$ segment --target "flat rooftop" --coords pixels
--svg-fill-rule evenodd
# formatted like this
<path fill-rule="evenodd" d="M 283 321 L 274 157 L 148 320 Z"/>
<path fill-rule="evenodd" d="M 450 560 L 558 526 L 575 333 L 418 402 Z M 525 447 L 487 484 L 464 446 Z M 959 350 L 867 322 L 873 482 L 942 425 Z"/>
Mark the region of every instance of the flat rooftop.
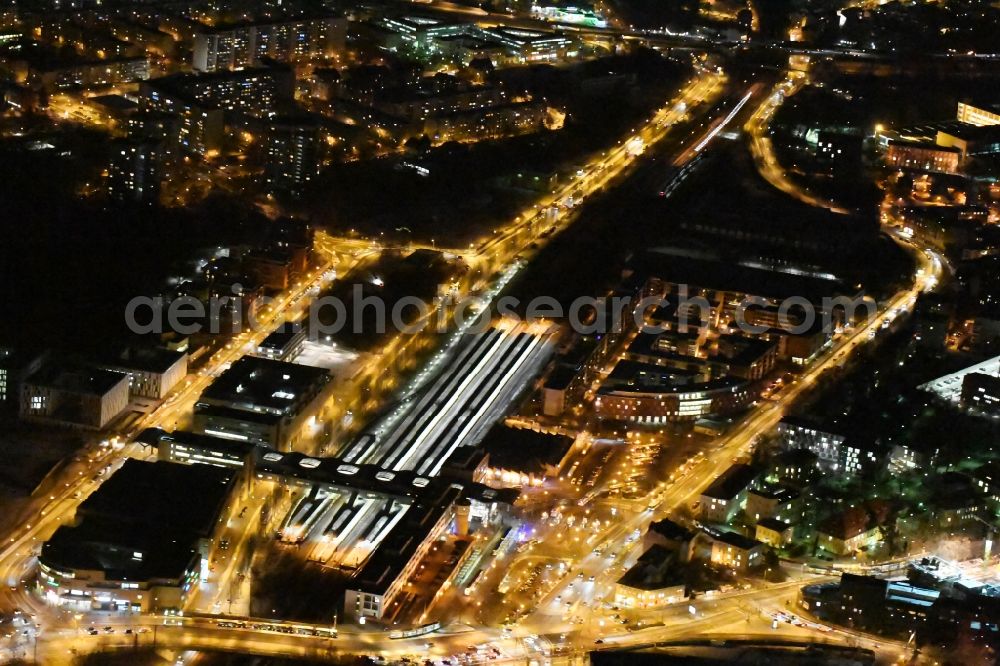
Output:
<path fill-rule="evenodd" d="M 197 566 L 200 555 L 193 540 L 179 541 L 169 537 L 158 538 L 148 533 L 135 533 L 114 524 L 85 521 L 77 526 L 62 525 L 43 546 L 40 558 L 41 562 L 58 570 L 101 570 L 110 581 L 124 580 L 143 581 L 154 579 L 178 579 Z"/>
<path fill-rule="evenodd" d="M 783 425 L 787 427 L 806 429 L 838 436 L 845 436 L 839 431 L 834 423 L 827 423 L 819 419 L 802 416 L 787 415 L 780 420 L 779 425 Z"/>
<path fill-rule="evenodd" d="M 109 94 L 96 96 L 86 99 L 90 103 L 95 104 L 113 111 L 122 112 L 138 109 L 139 105 L 122 95 Z"/>
<path fill-rule="evenodd" d="M 65 392 L 89 395 L 104 395 L 114 388 L 123 381 L 128 381 L 127 375 L 122 373 L 90 366 L 73 364 L 65 365 L 54 363 L 45 366 L 26 381 L 27 384 L 45 387 Z"/>
<path fill-rule="evenodd" d="M 130 459 L 81 504 L 77 511 L 77 525 L 60 527 L 49 541 L 43 545 L 41 561 L 59 569 L 80 569 L 101 570 L 112 580 L 147 580 L 153 578 L 177 579 L 195 566 L 199 557 L 197 546 L 200 539 L 210 537 L 234 486 L 235 471 L 210 466 L 141 461 Z"/>
<path fill-rule="evenodd" d="M 146 347 L 127 347 L 118 353 L 101 359 L 106 365 L 120 367 L 125 369 L 164 374 L 187 356 L 185 352 L 172 351 L 164 348 Z"/>
<path fill-rule="evenodd" d="M 776 347 L 777 343 L 772 340 L 757 339 L 735 334 L 728 334 L 719 336 L 720 350 L 719 357 L 724 358 L 727 362 L 737 365 L 751 364 L 767 354 L 771 349 Z M 730 357 L 721 352 L 721 346 L 729 346 L 733 352 Z"/>
<path fill-rule="evenodd" d="M 135 440 L 140 443 L 152 447 L 157 447 L 161 443 L 174 443 L 191 448 L 212 451 L 245 458 L 262 447 L 253 443 L 216 437 L 208 435 L 184 431 L 167 432 L 158 428 L 150 428 L 141 432 Z"/>
<path fill-rule="evenodd" d="M 314 458 L 298 452 L 284 453 L 259 446 L 259 455 L 255 465 L 256 472 L 339 489 L 356 490 L 409 502 L 416 502 L 422 497 L 438 495 L 445 486 L 461 489 L 463 498 L 486 502 L 513 503 L 519 495 L 519 491 L 512 489 L 495 489 L 473 482 L 457 484 L 437 476 L 423 476 L 411 470 L 393 471 L 374 464 L 353 463 L 341 458 L 332 457 Z"/>
<path fill-rule="evenodd" d="M 200 538 L 211 534 L 219 514 L 228 499 L 235 475 L 235 471 L 209 466 L 180 464 L 162 461 L 148 462 L 129 458 L 122 466 L 79 506 L 76 514 L 86 520 L 109 521 L 118 525 L 129 526 L 137 532 L 151 530 L 167 534 L 185 534 Z"/>
<path fill-rule="evenodd" d="M 247 411 L 262 412 L 279 415 L 288 414 L 301 395 L 313 393 L 332 379 L 326 369 L 249 356 L 245 356 L 236 361 L 213 382 L 202 394 L 198 401 L 198 409 L 212 405 Z"/>
<path fill-rule="evenodd" d="M 704 359 L 668 350 L 664 345 L 668 344 L 683 345 L 697 340 L 699 336 L 694 332 L 667 331 L 662 333 L 657 333 L 649 331 L 640 331 L 629 345 L 627 350 L 629 354 L 647 356 L 669 360 L 682 361 L 687 363 L 703 365 L 707 363 L 708 359 Z"/>
<path fill-rule="evenodd" d="M 733 377 L 724 377 L 702 382 L 696 381 L 700 373 L 693 370 L 673 368 L 627 360 L 617 362 L 615 367 L 599 388 L 598 393 L 604 395 L 615 393 L 667 393 L 688 392 L 696 390 L 711 391 L 746 384 L 743 380 Z M 697 363 L 700 359 L 691 358 L 692 363 Z"/>
<path fill-rule="evenodd" d="M 767 517 L 758 521 L 757 525 L 780 533 L 785 531 L 792 525 L 776 518 Z"/>
<path fill-rule="evenodd" d="M 992 99 L 988 99 L 972 97 L 961 100 L 961 102 L 973 107 L 980 109 L 988 110 L 993 112 L 1000 113 L 1000 100 L 994 98 Z"/>
<path fill-rule="evenodd" d="M 891 146 L 911 147 L 912 148 L 923 149 L 955 154 L 959 154 L 962 152 L 957 148 L 941 146 L 932 141 L 928 140 L 898 139 L 889 139 L 887 143 Z"/>
<path fill-rule="evenodd" d="M 550 373 L 544 384 L 544 388 L 552 390 L 562 391 L 567 389 L 575 378 L 578 373 L 578 369 L 568 365 L 560 364 Z"/>
<path fill-rule="evenodd" d="M 574 438 L 563 435 L 543 433 L 523 428 L 514 428 L 500 423 L 491 428 L 478 446 L 486 450 L 489 455 L 489 467 L 528 473 L 541 474 L 548 467 L 557 467 L 573 445 Z"/>
<path fill-rule="evenodd" d="M 292 342 L 305 336 L 305 330 L 300 323 L 286 322 L 267 336 L 260 344 L 258 348 L 277 350 L 283 350 Z"/>
<path fill-rule="evenodd" d="M 482 29 L 482 33 L 505 42 L 513 42 L 519 45 L 525 45 L 533 43 L 543 43 L 549 41 L 568 41 L 567 37 L 561 33 L 538 30 L 532 30 L 520 28 L 499 26 L 490 28 Z"/>
<path fill-rule="evenodd" d="M 149 79 L 142 82 L 143 89 L 155 90 L 199 104 L 210 104 L 209 100 L 205 99 L 205 91 L 224 83 L 231 82 L 235 83 L 254 80 L 258 77 L 280 77 L 287 74 L 290 70 L 282 66 L 273 66 L 269 67 L 252 67 L 236 70 L 230 70 L 198 74 L 186 72 L 171 74 L 153 79 Z"/>
<path fill-rule="evenodd" d="M 643 277 L 655 277 L 674 284 L 685 284 L 693 287 L 753 295 L 780 300 L 794 296 L 803 297 L 812 302 L 820 302 L 823 297 L 855 293 L 857 291 L 848 288 L 839 280 L 810 275 L 795 275 L 791 273 L 747 266 L 712 258 L 690 256 L 667 250 L 652 250 L 632 258 L 630 268 Z"/>
<path fill-rule="evenodd" d="M 697 377 L 699 373 L 693 370 L 661 366 L 653 364 L 630 360 L 619 360 L 602 385 L 602 389 L 606 387 L 614 390 L 633 389 L 638 391 L 655 390 L 671 390 L 679 386 L 692 384 Z M 691 357 L 690 362 L 697 363 L 701 360 Z M 676 356 L 685 359 L 690 357 Z"/>
<path fill-rule="evenodd" d="M 944 400 L 955 403 L 960 402 L 963 381 L 966 375 L 973 374 L 981 374 L 990 375 L 995 377 L 1000 376 L 1000 355 L 960 370 L 919 385 L 918 388 L 935 394 Z"/>

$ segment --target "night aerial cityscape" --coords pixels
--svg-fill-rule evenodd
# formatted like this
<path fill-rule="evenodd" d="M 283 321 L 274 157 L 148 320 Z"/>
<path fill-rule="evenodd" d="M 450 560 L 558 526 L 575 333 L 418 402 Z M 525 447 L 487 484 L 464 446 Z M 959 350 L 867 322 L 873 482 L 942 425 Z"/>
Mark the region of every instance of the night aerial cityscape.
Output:
<path fill-rule="evenodd" d="M 355 666 L 988 665 L 1000 663 L 1000 1 L 982 0 L 0 0 L 0 664 L 160 666 Z"/>

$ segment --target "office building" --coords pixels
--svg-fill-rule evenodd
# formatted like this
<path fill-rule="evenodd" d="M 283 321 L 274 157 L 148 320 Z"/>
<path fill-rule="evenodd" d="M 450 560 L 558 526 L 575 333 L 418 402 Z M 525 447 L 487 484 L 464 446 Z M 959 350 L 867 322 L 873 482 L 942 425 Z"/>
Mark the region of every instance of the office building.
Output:
<path fill-rule="evenodd" d="M 946 375 L 942 376 L 920 385 L 919 389 L 934 393 L 943 400 L 956 404 L 961 404 L 964 383 L 965 377 L 971 374 L 981 374 L 989 376 L 1000 376 L 1000 356 L 996 356 Z"/>
<path fill-rule="evenodd" d="M 762 380 L 774 369 L 778 355 L 778 346 L 775 342 L 738 335 L 719 335 L 717 342 L 718 354 L 713 358 L 720 361 L 724 360 L 727 366 L 727 373 L 732 376 L 752 382 Z"/>
<path fill-rule="evenodd" d="M 130 459 L 77 508 L 74 523 L 60 527 L 42 547 L 37 580 L 38 591 L 49 603 L 76 611 L 178 612 L 207 572 L 208 560 L 233 509 L 234 471 L 202 465 L 190 466 Z"/>
<path fill-rule="evenodd" d="M 109 370 L 126 374 L 129 379 L 130 396 L 162 400 L 187 376 L 188 357 L 186 353 L 159 348 L 139 347 L 127 347 L 117 354 L 104 359 L 101 366 Z"/>
<path fill-rule="evenodd" d="M 20 403 L 21 386 L 25 379 L 40 369 L 47 357 L 47 352 L 29 352 L 10 347 L 0 346 L 0 411 L 17 411 Z"/>
<path fill-rule="evenodd" d="M 580 47 L 576 41 L 561 33 L 502 26 L 495 26 L 488 28 L 480 29 L 476 35 L 496 42 L 508 49 L 510 64 L 520 64 L 554 62 L 577 56 Z"/>
<path fill-rule="evenodd" d="M 310 435 L 310 424 L 314 422 L 329 395 L 332 379 L 329 373 L 324 369 L 247 356 L 236 361 L 205 390 L 196 402 L 194 412 L 194 429 L 197 433 L 252 443 L 282 450 L 291 450 Z"/>
<path fill-rule="evenodd" d="M 845 434 L 811 420 L 797 417 L 785 417 L 779 423 L 777 429 L 782 450 L 806 449 L 816 455 L 818 464 L 821 470 L 849 474 L 857 474 L 876 469 L 885 462 L 883 453 L 873 444 L 860 440 L 849 440 Z"/>
<path fill-rule="evenodd" d="M 39 370 L 23 381 L 20 398 L 20 417 L 25 420 L 96 430 L 103 429 L 125 410 L 129 403 L 129 382 L 127 374 L 79 364 L 54 362 L 43 366 Z"/>
<path fill-rule="evenodd" d="M 256 355 L 267 359 L 280 361 L 291 362 L 298 356 L 307 337 L 306 327 L 300 323 L 287 322 L 267 336 L 257 347 Z"/>
<path fill-rule="evenodd" d="M 944 595 L 945 590 L 919 586 L 906 581 L 843 573 L 839 584 L 806 586 L 800 593 L 799 604 L 826 622 L 834 622 L 858 629 L 892 635 L 908 636 L 915 635 L 925 640 L 931 637 L 923 632 L 929 629 L 942 630 L 953 635 L 959 628 L 958 616 L 977 605 L 976 592 L 958 593 L 953 597 Z M 961 617 L 966 623 L 969 618 Z"/>
<path fill-rule="evenodd" d="M 894 444 L 889 452 L 887 460 L 888 469 L 895 474 L 916 469 L 928 469 L 936 465 L 940 451 L 936 444 L 923 440 L 904 443 Z"/>
<path fill-rule="evenodd" d="M 992 415 L 1000 412 L 1000 377 L 981 373 L 970 373 L 965 375 L 962 381 L 961 396 L 960 400 L 963 407 L 978 412 Z"/>
<path fill-rule="evenodd" d="M 701 381 L 692 371 L 664 367 L 627 360 L 618 363 L 601 385 L 594 403 L 596 412 L 600 418 L 627 421 L 640 426 L 659 426 L 678 421 L 691 421 L 710 416 L 724 416 L 736 414 L 748 408 L 758 396 L 757 391 L 743 380 L 733 377 L 725 377 L 709 381 Z"/>
<path fill-rule="evenodd" d="M 802 449 L 808 449 L 816 454 L 820 462 L 831 469 L 835 469 L 841 458 L 841 449 L 846 440 L 846 436 L 837 432 L 830 432 L 822 428 L 814 421 L 789 416 L 784 418 L 779 422 L 777 430 L 783 450 Z"/>
<path fill-rule="evenodd" d="M 894 168 L 921 171 L 939 172 L 954 174 L 959 172 L 961 153 L 960 149 L 939 146 L 935 143 L 911 141 L 900 139 L 890 139 L 885 153 L 885 162 L 887 166 Z"/>
<path fill-rule="evenodd" d="M 405 16 L 383 18 L 374 23 L 360 26 L 363 35 L 372 40 L 382 48 L 388 51 L 414 57 L 422 61 L 440 53 L 441 40 L 466 34 L 474 28 L 469 24 L 462 22 L 452 22 L 428 16 L 409 15 Z"/>
<path fill-rule="evenodd" d="M 957 149 L 960 153 L 960 164 L 964 164 L 969 157 L 1000 154 L 1000 125 L 995 124 L 980 126 L 962 123 L 949 123 L 942 126 L 938 131 L 935 138 L 936 144 L 943 147 Z"/>
<path fill-rule="evenodd" d="M 167 432 L 158 428 L 145 429 L 136 439 L 136 442 L 156 450 L 158 460 L 182 464 L 200 464 L 237 469 L 251 468 L 256 455 L 263 449 L 252 443 L 226 439 L 182 431 Z"/>
<path fill-rule="evenodd" d="M 803 327 L 803 319 L 792 313 L 785 313 L 784 318 L 780 315 L 778 306 L 749 306 L 743 310 L 743 319 L 749 326 L 766 329 L 755 336 L 762 339 L 777 341 L 777 355 L 779 359 L 790 361 L 797 365 L 804 365 L 813 359 L 831 340 L 831 332 L 822 322 L 817 321 L 807 328 Z"/>
<path fill-rule="evenodd" d="M 596 28 L 605 28 L 609 26 L 607 20 L 591 6 L 571 6 L 558 2 L 551 4 L 546 4 L 542 2 L 532 3 L 531 14 L 543 20 L 559 23 L 567 23 Z"/>
<path fill-rule="evenodd" d="M 978 126 L 985 126 L 1000 125 L 1000 103 L 996 102 L 981 102 L 968 100 L 958 102 L 957 115 L 956 117 L 958 121 Z"/>
<path fill-rule="evenodd" d="M 765 337 L 773 327 L 796 330 L 800 322 L 795 307 L 786 319 L 779 316 L 781 305 L 792 299 L 811 304 L 815 318 L 814 323 L 829 335 L 841 328 L 847 319 L 858 321 L 868 314 L 864 292 L 856 285 L 847 285 L 832 276 L 808 270 L 777 270 L 753 261 L 732 262 L 712 253 L 666 247 L 634 255 L 623 274 L 631 282 L 642 285 L 643 296 L 660 299 L 659 306 L 646 311 L 647 323 L 671 330 L 704 334 L 739 330 L 750 337 Z M 771 229 L 765 234 L 760 229 L 713 229 L 710 222 L 700 222 L 690 230 L 718 236 L 722 239 L 734 238 L 771 242 L 773 236 L 782 232 Z M 762 320 L 757 331 L 745 331 L 748 313 L 756 308 Z M 845 230 L 845 238 L 830 240 L 828 231 L 823 241 L 826 250 L 830 243 L 847 243 L 846 238 L 853 232 Z M 805 246 L 809 240 L 796 238 L 796 247 Z"/>

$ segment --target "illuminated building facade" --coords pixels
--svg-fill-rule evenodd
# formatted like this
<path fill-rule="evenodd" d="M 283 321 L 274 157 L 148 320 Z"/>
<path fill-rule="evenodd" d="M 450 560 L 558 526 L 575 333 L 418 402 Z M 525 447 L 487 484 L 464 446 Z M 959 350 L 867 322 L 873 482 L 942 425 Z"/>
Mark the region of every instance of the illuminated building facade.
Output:
<path fill-rule="evenodd" d="M 874 546 L 882 541 L 883 528 L 895 520 L 888 502 L 877 500 L 871 502 L 850 507 L 831 516 L 820 523 L 817 529 L 818 536 L 817 545 L 839 557 L 849 555 L 866 546 Z"/>
<path fill-rule="evenodd" d="M 734 464 L 702 491 L 700 501 L 701 518 L 708 522 L 723 524 L 729 523 L 743 509 L 746 504 L 750 487 L 760 475 L 760 470 L 751 466 L 742 464 Z"/>
<path fill-rule="evenodd" d="M 965 375 L 962 381 L 961 404 L 966 408 L 987 414 L 995 414 L 1000 412 L 1000 377 L 981 373 L 970 373 Z"/>
<path fill-rule="evenodd" d="M 156 348 L 128 347 L 118 354 L 104 360 L 102 366 L 109 370 L 126 374 L 129 378 L 130 392 L 131 396 L 160 400 L 166 397 L 187 375 L 188 357 L 187 353 Z"/>
<path fill-rule="evenodd" d="M 159 143 L 155 142 L 122 140 L 114 143 L 111 150 L 111 159 L 108 169 L 107 187 L 109 198 L 121 202 L 155 202 L 159 196 L 162 171 L 162 149 Z"/>
<path fill-rule="evenodd" d="M 298 192 L 315 177 L 319 169 L 320 155 L 320 133 L 318 123 L 310 119 L 282 119 L 271 122 L 267 130 L 266 143 L 265 181 L 270 191 Z"/>
<path fill-rule="evenodd" d="M 986 104 L 969 101 L 959 101 L 957 111 L 957 120 L 974 125 L 979 126 L 1000 125 L 1000 104 L 996 103 L 990 103 Z"/>
<path fill-rule="evenodd" d="M 307 434 L 308 426 L 319 413 L 332 385 L 330 373 L 324 369 L 253 357 L 242 357 L 216 379 L 202 394 L 196 402 L 193 422 L 195 431 L 199 433 L 287 450 L 293 449 Z"/>
<path fill-rule="evenodd" d="M 199 31 L 194 38 L 192 66 L 195 70 L 201 72 L 214 72 L 258 65 L 264 59 L 286 62 L 307 61 L 330 58 L 343 49 L 346 31 L 346 21 L 343 17 L 330 17 L 307 18 L 275 22 L 258 22 L 240 25 L 215 27 Z"/>
<path fill-rule="evenodd" d="M 77 508 L 75 524 L 61 526 L 42 547 L 36 586 L 47 602 L 79 611 L 99 610 L 141 612 L 178 612 L 207 571 L 207 563 L 216 545 L 218 536 L 237 503 L 233 496 L 235 472 L 217 467 L 180 465 L 167 462 L 146 462 L 130 459 Z M 142 488 L 142 502 L 135 501 L 136 488 Z"/>
<path fill-rule="evenodd" d="M 948 173 L 958 173 L 959 169 L 961 153 L 958 149 L 939 146 L 933 143 L 903 141 L 901 140 L 889 140 L 885 155 L 886 165 L 893 168 Z"/>
<path fill-rule="evenodd" d="M 735 414 L 749 407 L 757 397 L 756 391 L 744 380 L 728 377 L 706 382 L 693 381 L 676 370 L 626 360 L 620 361 L 599 389 L 594 404 L 596 413 L 603 419 L 627 421 L 638 425 L 655 426 L 677 421 L 692 421 L 709 416 L 721 416 Z"/>
<path fill-rule="evenodd" d="M 129 383 L 127 375 L 94 367 L 73 365 L 61 365 L 52 363 L 46 366 L 24 380 L 21 391 L 20 415 L 23 420 L 45 422 L 86 429 L 99 430 L 105 427 L 126 409 L 129 403 Z"/>

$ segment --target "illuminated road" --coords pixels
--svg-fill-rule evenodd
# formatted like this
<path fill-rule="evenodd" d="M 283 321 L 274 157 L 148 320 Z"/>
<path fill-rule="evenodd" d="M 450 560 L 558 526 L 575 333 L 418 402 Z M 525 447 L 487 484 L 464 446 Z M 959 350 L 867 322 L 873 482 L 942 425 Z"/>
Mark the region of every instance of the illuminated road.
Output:
<path fill-rule="evenodd" d="M 84 451 L 79 462 L 66 467 L 50 496 L 38 500 L 35 507 L 38 518 L 11 536 L 0 553 L 0 574 L 10 586 L 17 585 L 29 572 L 40 544 L 60 525 L 71 517 L 77 505 L 117 468 L 126 457 L 148 457 L 150 453 L 131 441 L 140 431 L 152 427 L 161 427 L 167 430 L 183 427 L 192 410 L 194 401 L 222 370 L 250 351 L 292 313 L 299 312 L 329 279 L 328 271 L 335 269 L 342 274 L 382 249 L 377 243 L 362 239 L 335 239 L 321 233 L 316 238 L 316 249 L 331 256 L 329 260 L 262 311 L 256 329 L 238 335 L 212 356 L 201 370 L 190 376 L 164 403 L 117 435 L 118 440 L 126 443 L 113 452 L 96 446 Z M 509 264 L 518 252 L 555 230 L 539 224 L 544 216 L 548 227 L 563 228 L 572 221 L 571 209 L 628 170 L 646 146 L 662 139 L 673 124 L 684 116 L 686 109 L 711 100 L 719 94 L 725 79 L 717 72 L 703 72 L 624 141 L 580 170 L 575 180 L 548 201 L 543 201 L 526 215 L 501 230 L 479 248 L 475 255 L 498 264 Z M 69 613 L 48 608 L 21 589 L 4 589 L 3 600 L 9 608 L 34 609 L 39 615 L 41 623 L 57 627 L 69 623 Z M 193 602 L 199 607 L 219 607 L 230 584 L 225 579 L 237 570 L 238 556 L 235 552 L 225 559 L 221 573 L 214 581 L 214 590 L 208 590 Z M 255 527 L 249 519 L 234 536 L 236 552 Z M 409 339 L 403 344 L 389 343 L 400 352 L 414 341 Z M 392 358 L 393 352 L 386 348 L 382 358 Z M 552 205 L 560 206 L 554 214 L 545 210 Z M 440 456 L 434 456 L 434 467 L 438 467 Z M 377 366 L 372 369 L 377 375 L 382 372 Z"/>
<path fill-rule="evenodd" d="M 759 173 L 774 187 L 810 206 L 826 208 L 837 213 L 845 214 L 849 212 L 833 202 L 811 194 L 792 182 L 776 158 L 771 140 L 768 134 L 769 125 L 776 111 L 786 99 L 800 90 L 809 81 L 805 73 L 791 70 L 786 73 L 785 80 L 777 84 L 766 101 L 759 106 L 744 128 L 748 134 L 750 150 Z"/>
<path fill-rule="evenodd" d="M 117 618 L 97 623 L 98 635 L 88 635 L 85 626 L 49 631 L 39 637 L 37 649 L 47 664 L 69 664 L 75 655 L 118 648 L 155 645 L 160 648 L 236 651 L 262 655 L 336 659 L 344 654 L 382 655 L 388 658 L 407 657 L 419 661 L 427 657 L 446 658 L 469 653 L 470 645 L 477 648 L 469 662 L 487 663 L 486 654 L 495 648 L 499 663 L 524 663 L 525 658 L 541 656 L 539 633 L 554 634 L 554 628 L 543 624 L 535 634 L 525 625 L 512 632 L 473 628 L 462 624 L 446 626 L 427 636 L 391 639 L 386 632 L 341 628 L 334 637 L 305 635 L 318 628 L 325 631 L 332 628 L 286 623 L 265 625 L 286 627 L 287 633 L 249 627 L 220 627 L 215 619 L 193 617 L 171 618 L 166 626 L 161 618 L 138 618 Z M 741 590 L 636 613 L 642 616 L 641 623 L 627 628 L 602 622 L 567 632 L 561 645 L 547 643 L 544 655 L 579 655 L 592 649 L 612 649 L 673 641 L 722 640 L 799 641 L 858 646 L 875 650 L 888 659 L 905 653 L 905 645 L 893 640 L 874 640 L 862 634 L 826 627 L 794 616 L 794 598 L 801 581 L 795 580 L 762 589 Z M 113 634 L 100 630 L 104 625 L 112 627 Z M 789 620 L 775 621 L 780 614 Z"/>
<path fill-rule="evenodd" d="M 478 254 L 494 262 L 506 263 L 545 237 L 554 236 L 574 220 L 574 209 L 583 201 L 610 185 L 625 173 L 648 146 L 655 144 L 667 136 L 672 126 L 680 121 L 690 109 L 697 105 L 714 101 L 722 92 L 726 79 L 722 73 L 707 71 L 700 74 L 687 84 L 676 97 L 652 114 L 651 118 L 611 149 L 599 155 L 578 170 L 572 180 L 555 193 L 535 205 L 510 224 L 496 232 L 478 247 Z"/>
<path fill-rule="evenodd" d="M 191 413 L 195 400 L 217 375 L 231 363 L 252 350 L 272 331 L 285 321 L 285 313 L 315 295 L 330 278 L 329 271 L 336 270 L 346 272 L 371 253 L 372 249 L 359 249 L 353 241 L 348 241 L 341 250 L 337 241 L 320 233 L 319 249 L 329 255 L 320 267 L 306 275 L 288 292 L 264 308 L 257 318 L 258 326 L 236 336 L 209 359 L 201 370 L 188 376 L 184 383 L 156 408 L 123 431 L 108 435 L 128 443 L 123 446 L 107 447 L 93 445 L 83 448 L 75 461 L 64 468 L 47 497 L 37 498 L 33 506 L 37 518 L 9 537 L 0 553 L 0 576 L 7 584 L 0 598 L 8 609 L 32 605 L 41 613 L 49 612 L 45 607 L 34 603 L 21 591 L 12 591 L 7 589 L 21 581 L 28 568 L 26 564 L 37 552 L 41 545 L 58 527 L 72 516 L 78 504 L 99 486 L 128 457 L 144 458 L 151 454 L 132 440 L 144 429 L 154 427 L 172 430 Z"/>
<path fill-rule="evenodd" d="M 470 645 L 494 645 L 507 657 L 518 660 L 537 653 L 535 635 L 561 630 L 567 634 L 566 648 L 577 653 L 593 648 L 597 639 L 607 646 L 633 645 L 702 635 L 717 638 L 758 635 L 853 643 L 865 639 L 815 626 L 772 627 L 771 613 L 786 607 L 803 580 L 733 592 L 655 609 L 613 611 L 607 599 L 614 582 L 635 559 L 638 535 L 657 517 L 676 514 L 737 457 L 748 453 L 756 438 L 772 429 L 796 399 L 812 387 L 823 372 L 843 363 L 856 348 L 878 335 L 887 316 L 910 307 L 917 293 L 936 284 L 942 262 L 934 255 L 920 251 L 922 272 L 912 286 L 881 305 L 878 318 L 847 331 L 775 401 L 760 405 L 669 486 L 661 481 L 647 497 L 634 501 L 600 500 L 589 506 L 569 505 L 556 520 L 550 516 L 537 526 L 538 545 L 502 564 L 506 570 L 529 569 L 542 562 L 565 562 L 553 584 L 534 590 L 529 582 L 508 594 L 497 594 L 501 567 L 497 565 L 475 598 L 456 606 L 449 618 L 487 612 L 500 614 L 507 630 L 456 625 L 443 629 L 453 633 L 392 641 L 384 631 L 342 627 L 337 638 L 281 633 L 266 629 L 219 627 L 216 619 L 184 617 L 178 626 L 163 626 L 162 618 L 142 617 L 94 620 L 94 625 L 119 627 L 114 634 L 91 635 L 72 626 L 70 616 L 53 611 L 21 591 L 4 591 L 4 602 L 37 613 L 45 628 L 36 645 L 48 664 L 63 663 L 73 651 L 84 652 L 157 640 L 159 646 L 218 649 L 274 655 L 323 657 L 346 652 L 420 655 L 428 653 L 440 656 L 462 653 Z M 724 89 L 725 77 L 717 72 L 702 72 L 640 128 L 580 169 L 573 181 L 483 242 L 470 257 L 507 268 L 516 256 L 571 225 L 578 205 L 625 174 L 646 148 L 658 142 L 696 105 L 716 100 Z M 344 273 L 382 249 L 374 241 L 337 239 L 321 235 L 315 245 L 331 259 L 264 311 L 261 330 L 241 334 L 221 350 L 170 399 L 119 436 L 128 441 L 147 426 L 172 429 L 190 414 L 194 400 L 226 366 L 252 349 L 291 313 L 299 311 L 328 279 L 328 269 Z M 395 444 L 359 450 L 357 458 L 385 460 L 395 469 L 424 464 L 432 474 L 447 451 L 449 422 L 468 408 L 474 382 L 444 371 L 442 394 L 432 388 L 418 396 L 439 395 L 425 404 L 419 396 L 409 417 L 428 421 L 418 427 L 405 423 L 387 436 Z M 118 454 L 93 452 L 65 470 L 58 492 L 39 502 L 39 519 L 13 535 L 0 553 L 0 575 L 14 585 L 30 571 L 32 555 L 41 543 L 114 468 L 113 458 L 147 455 L 130 442 Z M 212 585 L 193 602 L 200 608 L 219 607 L 237 570 L 243 541 L 259 528 L 254 520 L 235 525 L 234 548 Z M 778 168 L 762 134 L 775 108 L 770 99 L 760 106 L 748 126 L 763 172 Z M 483 374 L 522 358 L 499 341 L 487 342 L 480 359 Z M 753 96 L 750 89 L 736 107 L 687 148 L 689 160 L 709 143 Z M 124 628 L 155 628 L 147 633 L 125 635 Z M 455 352 L 458 361 L 479 351 L 463 348 Z M 391 359 L 398 343 L 396 338 L 381 356 Z M 383 369 L 375 363 L 367 370 L 377 376 Z M 629 623 L 628 628 L 613 616 L 616 612 Z"/>

